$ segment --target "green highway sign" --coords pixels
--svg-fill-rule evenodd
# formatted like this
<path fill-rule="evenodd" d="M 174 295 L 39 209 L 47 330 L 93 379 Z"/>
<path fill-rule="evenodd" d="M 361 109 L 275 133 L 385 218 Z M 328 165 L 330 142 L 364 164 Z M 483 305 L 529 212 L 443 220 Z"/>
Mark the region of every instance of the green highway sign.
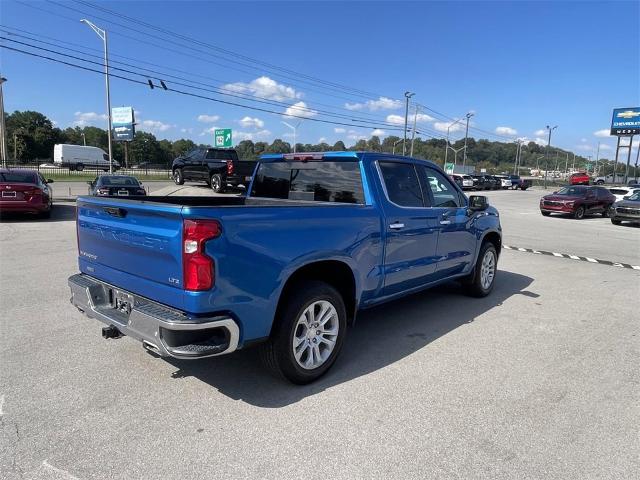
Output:
<path fill-rule="evenodd" d="M 454 172 L 454 164 L 452 163 L 445 163 L 444 167 L 445 173 L 449 174 L 453 174 Z"/>
<path fill-rule="evenodd" d="M 215 147 L 227 148 L 232 147 L 232 129 L 215 129 L 214 132 L 214 143 Z"/>

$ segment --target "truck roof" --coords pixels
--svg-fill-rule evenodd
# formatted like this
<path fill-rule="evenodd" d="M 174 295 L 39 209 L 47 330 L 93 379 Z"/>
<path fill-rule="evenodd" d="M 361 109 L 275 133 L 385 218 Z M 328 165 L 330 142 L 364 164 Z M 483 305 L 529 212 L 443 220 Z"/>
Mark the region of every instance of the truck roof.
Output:
<path fill-rule="evenodd" d="M 378 158 L 405 159 L 415 160 L 434 165 L 436 164 L 429 160 L 417 159 L 400 155 L 376 152 L 358 151 L 328 151 L 324 152 L 308 152 L 284 153 L 262 154 L 259 159 L 264 162 L 287 160 L 313 160 L 318 161 L 322 160 L 341 161 L 353 161 L 353 159 L 361 159 L 366 155 L 374 155 Z"/>

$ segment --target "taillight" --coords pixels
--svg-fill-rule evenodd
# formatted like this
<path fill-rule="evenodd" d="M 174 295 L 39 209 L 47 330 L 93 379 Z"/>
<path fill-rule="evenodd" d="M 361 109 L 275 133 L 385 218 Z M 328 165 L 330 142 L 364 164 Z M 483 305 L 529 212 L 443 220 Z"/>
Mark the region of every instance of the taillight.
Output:
<path fill-rule="evenodd" d="M 212 288 L 215 282 L 214 260 L 205 254 L 205 245 L 206 241 L 220 236 L 221 232 L 220 224 L 214 220 L 184 220 L 183 227 L 183 250 L 182 254 L 183 264 L 183 286 L 185 290 L 196 291 L 208 290 Z"/>
<path fill-rule="evenodd" d="M 99 188 L 97 191 L 97 195 L 109 195 L 109 188 Z"/>
<path fill-rule="evenodd" d="M 234 172 L 234 166 L 232 160 L 227 160 L 226 163 L 227 171 L 227 175 L 232 175 Z"/>
<path fill-rule="evenodd" d="M 32 197 L 43 194 L 41 193 L 43 192 L 39 189 L 35 188 L 34 189 L 24 190 L 22 193 L 26 200 L 30 200 Z"/>

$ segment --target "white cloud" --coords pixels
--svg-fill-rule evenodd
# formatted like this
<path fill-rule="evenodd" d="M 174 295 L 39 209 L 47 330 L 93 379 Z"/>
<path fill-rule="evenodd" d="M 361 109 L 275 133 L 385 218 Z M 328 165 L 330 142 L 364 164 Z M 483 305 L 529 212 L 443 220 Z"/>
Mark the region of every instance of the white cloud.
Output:
<path fill-rule="evenodd" d="M 335 129 L 334 127 L 334 132 L 337 133 L 345 133 L 346 131 L 346 129 L 344 128 L 336 127 Z"/>
<path fill-rule="evenodd" d="M 497 126 L 495 130 L 496 134 L 501 135 L 515 136 L 518 132 L 514 129 L 510 127 L 504 126 Z"/>
<path fill-rule="evenodd" d="M 269 137 L 272 133 L 268 130 L 264 129 L 256 132 L 249 132 L 237 131 L 233 132 L 233 137 L 234 141 L 250 140 L 254 141 L 255 140 L 265 139 Z"/>
<path fill-rule="evenodd" d="M 302 94 L 291 87 L 281 84 L 266 76 L 262 76 L 248 83 L 238 82 L 224 85 L 222 88 L 226 90 L 230 90 L 234 92 L 248 94 L 261 98 L 278 101 L 283 101 L 302 98 Z"/>
<path fill-rule="evenodd" d="M 349 110 L 360 110 L 367 109 L 371 111 L 396 109 L 401 107 L 403 103 L 399 100 L 396 100 L 381 96 L 376 100 L 368 100 L 363 103 L 345 103 L 345 108 Z"/>
<path fill-rule="evenodd" d="M 142 130 L 152 132 L 164 132 L 168 130 L 175 125 L 166 124 L 160 121 L 150 120 L 145 120 L 138 123 L 139 129 Z"/>
<path fill-rule="evenodd" d="M 546 134 L 546 130 L 544 129 L 539 129 L 533 134 L 537 137 L 540 137 Z"/>
<path fill-rule="evenodd" d="M 322 137 L 318 139 L 318 144 L 325 143 L 327 143 L 327 138 L 323 137 Z"/>
<path fill-rule="evenodd" d="M 612 147 L 608 145 L 604 144 L 601 144 L 600 146 L 600 150 L 612 150 Z"/>
<path fill-rule="evenodd" d="M 420 113 L 418 113 L 416 118 L 416 122 L 418 123 L 422 123 L 429 122 L 434 120 L 434 118 L 426 114 Z M 412 118 L 411 115 L 410 118 Z"/>
<path fill-rule="evenodd" d="M 106 121 L 108 117 L 106 114 L 99 114 L 95 112 L 78 112 L 80 111 L 74 113 L 75 120 L 71 123 L 75 126 L 83 127 L 94 124 L 100 122 Z"/>
<path fill-rule="evenodd" d="M 216 122 L 220 119 L 220 115 L 210 115 L 202 114 L 197 117 L 198 122 L 208 123 L 212 123 Z"/>
<path fill-rule="evenodd" d="M 216 129 L 217 129 L 221 128 L 217 126 L 213 126 L 204 130 L 200 133 L 200 136 L 204 136 L 210 134 L 210 135 L 214 135 Z"/>
<path fill-rule="evenodd" d="M 404 125 L 405 120 L 404 116 L 397 115 L 395 114 L 391 114 L 386 117 L 386 122 L 389 123 L 396 125 Z"/>
<path fill-rule="evenodd" d="M 386 136 L 386 132 L 384 130 L 380 129 L 375 129 L 371 132 L 371 136 L 376 136 L 380 137 L 382 136 Z"/>
<path fill-rule="evenodd" d="M 245 117 L 238 121 L 238 122 L 242 127 L 247 128 L 253 128 L 260 129 L 264 127 L 264 121 L 256 117 L 252 117 L 246 116 Z"/>
<path fill-rule="evenodd" d="M 348 133 L 347 138 L 351 140 L 364 140 L 368 139 L 368 137 L 360 132 L 358 132 L 354 130 L 349 130 Z"/>
<path fill-rule="evenodd" d="M 545 138 L 537 137 L 536 138 L 532 140 L 532 141 L 541 146 L 545 146 L 547 145 L 547 141 Z"/>
<path fill-rule="evenodd" d="M 450 122 L 435 122 L 433 125 L 435 130 L 447 133 L 447 129 L 451 133 L 464 130 L 465 128 L 463 122 L 453 123 L 457 120 L 454 120 Z"/>
<path fill-rule="evenodd" d="M 587 142 L 587 139 L 585 138 L 581 138 L 581 142 Z"/>
<path fill-rule="evenodd" d="M 581 144 L 574 147 L 578 150 L 585 151 L 593 151 L 593 146 L 586 144 Z"/>
<path fill-rule="evenodd" d="M 185 133 L 192 134 L 193 132 L 193 128 L 181 128 L 181 133 Z"/>
<path fill-rule="evenodd" d="M 310 118 L 318 114 L 313 110 L 308 108 L 306 102 L 300 101 L 288 107 L 283 114 L 284 117 L 293 117 L 293 116 L 297 117 Z"/>
<path fill-rule="evenodd" d="M 609 137 L 610 135 L 610 130 L 608 129 L 603 129 L 593 132 L 593 134 L 594 136 L 599 137 Z"/>

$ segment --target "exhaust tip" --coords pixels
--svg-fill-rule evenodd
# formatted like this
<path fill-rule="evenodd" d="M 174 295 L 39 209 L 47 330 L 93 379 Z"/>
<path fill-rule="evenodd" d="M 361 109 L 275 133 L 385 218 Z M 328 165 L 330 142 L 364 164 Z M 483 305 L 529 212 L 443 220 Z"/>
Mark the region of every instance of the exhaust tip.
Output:
<path fill-rule="evenodd" d="M 123 335 L 122 334 L 115 326 L 112 325 L 105 327 L 102 328 L 102 337 L 105 339 L 115 339 L 119 338 Z"/>

